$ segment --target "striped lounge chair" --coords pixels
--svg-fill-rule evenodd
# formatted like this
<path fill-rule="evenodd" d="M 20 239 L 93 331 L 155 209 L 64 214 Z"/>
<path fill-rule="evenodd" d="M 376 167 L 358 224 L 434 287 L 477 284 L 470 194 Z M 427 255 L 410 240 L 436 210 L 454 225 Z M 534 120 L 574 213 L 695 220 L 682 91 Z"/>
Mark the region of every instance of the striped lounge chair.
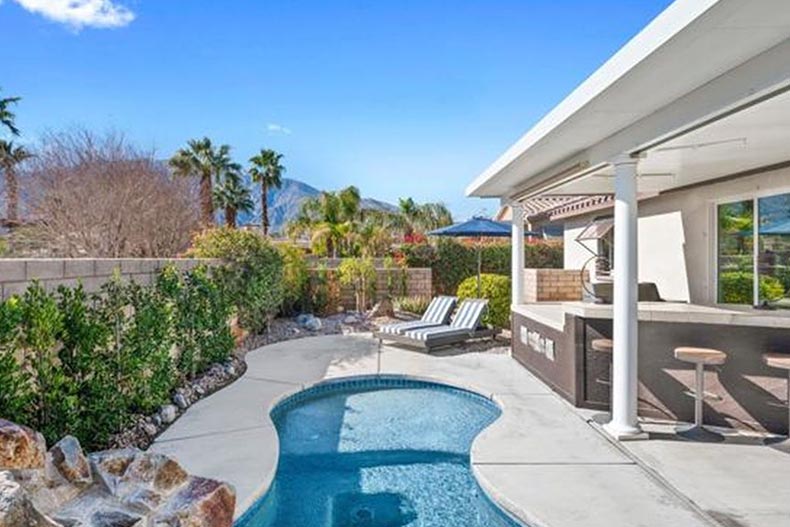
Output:
<path fill-rule="evenodd" d="M 406 331 L 411 330 L 444 325 L 449 321 L 453 310 L 456 306 L 457 298 L 450 296 L 438 296 L 433 299 L 426 310 L 421 319 L 417 320 L 401 322 L 382 326 L 374 335 L 381 341 L 388 338 L 393 335 L 401 335 Z"/>
<path fill-rule="evenodd" d="M 473 338 L 490 337 L 496 336 L 496 330 L 481 327 L 481 320 L 487 308 L 488 301 L 481 299 L 469 299 L 461 303 L 451 323 L 446 325 L 408 330 L 394 339 L 398 342 L 424 348 L 428 350 L 438 347 L 460 343 Z"/>

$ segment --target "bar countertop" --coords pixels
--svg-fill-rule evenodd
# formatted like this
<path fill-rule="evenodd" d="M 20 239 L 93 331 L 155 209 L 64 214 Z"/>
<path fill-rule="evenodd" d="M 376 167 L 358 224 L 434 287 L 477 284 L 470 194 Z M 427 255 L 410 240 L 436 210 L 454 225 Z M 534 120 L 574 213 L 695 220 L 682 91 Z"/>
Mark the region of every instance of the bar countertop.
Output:
<path fill-rule="evenodd" d="M 638 306 L 638 320 L 643 321 L 727 325 L 790 329 L 790 310 L 760 310 L 745 306 L 710 306 L 677 302 L 640 302 Z M 579 302 L 540 302 L 512 306 L 512 311 L 563 332 L 566 314 L 583 318 L 604 319 L 611 319 L 613 315 L 612 305 Z"/>

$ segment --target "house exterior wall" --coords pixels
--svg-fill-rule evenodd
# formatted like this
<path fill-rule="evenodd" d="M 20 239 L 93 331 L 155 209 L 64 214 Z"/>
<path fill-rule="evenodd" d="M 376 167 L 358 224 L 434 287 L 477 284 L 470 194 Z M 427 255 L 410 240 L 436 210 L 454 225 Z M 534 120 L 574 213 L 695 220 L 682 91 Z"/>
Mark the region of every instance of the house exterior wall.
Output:
<path fill-rule="evenodd" d="M 639 203 L 639 282 L 655 282 L 663 299 L 705 304 L 716 303 L 716 288 L 715 205 L 719 202 L 750 198 L 756 194 L 764 194 L 790 192 L 790 167 L 752 175 L 725 180 L 683 190 L 672 191 Z M 564 243 L 564 265 L 566 269 L 580 269 L 591 255 L 574 240 L 592 218 L 612 214 L 611 209 L 569 219 L 565 224 Z"/>

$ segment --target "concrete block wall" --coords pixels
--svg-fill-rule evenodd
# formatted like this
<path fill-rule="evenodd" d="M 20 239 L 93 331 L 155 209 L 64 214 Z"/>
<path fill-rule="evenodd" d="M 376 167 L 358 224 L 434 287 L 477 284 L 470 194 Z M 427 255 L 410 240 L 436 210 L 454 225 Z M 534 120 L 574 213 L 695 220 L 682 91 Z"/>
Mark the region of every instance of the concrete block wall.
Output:
<path fill-rule="evenodd" d="M 432 270 L 428 268 L 405 268 L 406 278 L 405 295 L 402 295 L 401 269 L 388 269 L 378 268 L 377 272 L 376 285 L 376 302 L 388 296 L 388 275 L 392 278 L 393 296 L 417 296 L 430 297 L 432 293 Z M 347 310 L 355 309 L 356 304 L 353 286 L 340 286 L 340 305 Z M 319 273 L 319 269 L 311 269 L 310 273 L 313 278 Z M 336 271 L 330 269 L 326 272 L 334 275 Z"/>
<path fill-rule="evenodd" d="M 113 259 L 87 259 L 0 259 L 0 298 L 5 299 L 15 294 L 22 294 L 32 282 L 38 281 L 48 290 L 53 290 L 62 285 L 73 287 L 81 283 L 88 292 L 96 291 L 117 272 L 124 280 L 132 280 L 141 284 L 150 284 L 160 269 L 171 263 L 183 270 L 189 270 L 202 263 L 215 265 L 219 260 L 197 259 L 137 259 L 133 258 Z"/>
<path fill-rule="evenodd" d="M 582 300 L 582 285 L 581 272 L 577 270 L 555 269 L 524 269 L 525 282 L 524 289 L 524 302 L 529 303 L 545 301 L 577 301 Z M 587 275 L 585 270 L 585 281 Z"/>

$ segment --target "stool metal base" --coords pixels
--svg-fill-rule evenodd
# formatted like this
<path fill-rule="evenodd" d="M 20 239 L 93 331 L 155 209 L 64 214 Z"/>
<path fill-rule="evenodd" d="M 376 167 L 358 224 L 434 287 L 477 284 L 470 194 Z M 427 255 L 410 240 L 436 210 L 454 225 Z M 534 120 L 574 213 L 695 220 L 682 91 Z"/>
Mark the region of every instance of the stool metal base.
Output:
<path fill-rule="evenodd" d="M 775 450 L 788 454 L 790 454 L 790 437 L 778 438 L 770 439 L 765 441 L 764 444 L 769 447 Z"/>
<path fill-rule="evenodd" d="M 708 429 L 703 426 L 693 425 L 682 429 L 678 429 L 676 433 L 678 437 L 691 441 L 702 442 L 708 442 L 712 443 L 723 442 L 725 439 L 723 435 Z"/>

